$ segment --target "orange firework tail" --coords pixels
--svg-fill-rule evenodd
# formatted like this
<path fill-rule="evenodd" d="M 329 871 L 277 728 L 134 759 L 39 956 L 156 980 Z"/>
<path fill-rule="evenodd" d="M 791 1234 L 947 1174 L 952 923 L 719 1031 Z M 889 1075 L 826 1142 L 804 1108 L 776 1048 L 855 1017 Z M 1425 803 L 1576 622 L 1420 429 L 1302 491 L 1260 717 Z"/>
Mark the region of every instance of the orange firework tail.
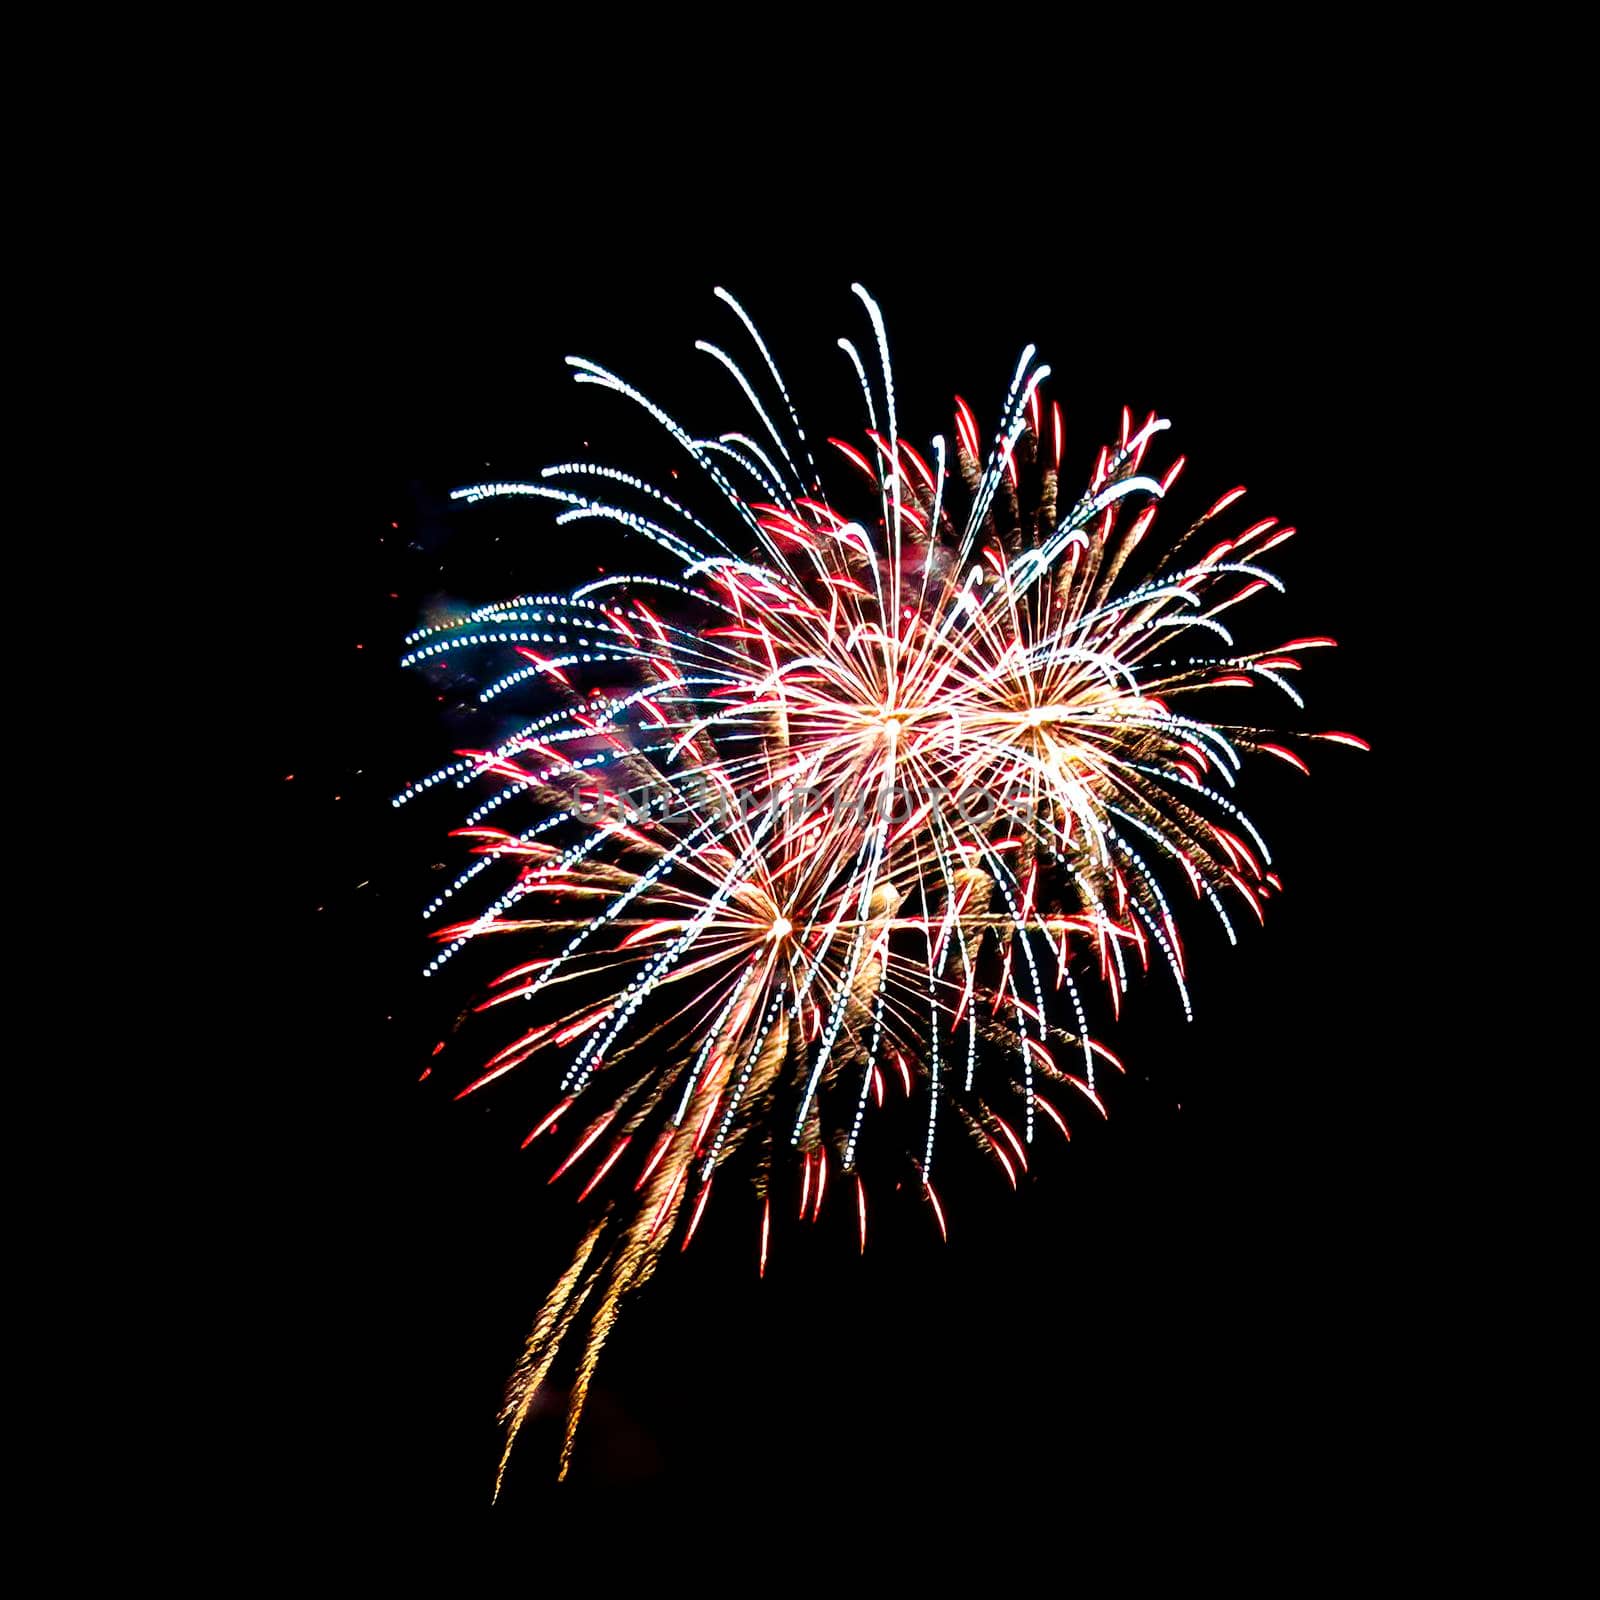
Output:
<path fill-rule="evenodd" d="M 507 1433 L 495 1480 L 494 1499 L 499 1497 L 514 1444 L 571 1328 L 598 1289 L 600 1297 L 593 1310 L 569 1396 L 557 1481 L 566 1478 L 584 1405 L 601 1352 L 618 1319 L 624 1297 L 647 1282 L 656 1269 L 694 1183 L 694 1169 L 705 1157 L 696 1133 L 710 1121 L 726 1091 L 726 1079 L 714 1073 L 693 1096 L 690 1111 L 640 1192 L 637 1207 L 623 1224 L 611 1208 L 584 1237 L 571 1264 L 545 1300 L 510 1379 L 499 1418 Z M 787 1020 L 781 1020 L 764 1045 L 742 1089 L 745 1099 L 764 1098 L 776 1081 L 790 1043 Z M 719 1155 L 729 1157 L 742 1141 L 745 1124 L 734 1125 Z M 704 1196 L 703 1186 L 689 1230 L 697 1223 Z M 601 1237 L 609 1228 L 615 1237 L 603 1247 Z"/>

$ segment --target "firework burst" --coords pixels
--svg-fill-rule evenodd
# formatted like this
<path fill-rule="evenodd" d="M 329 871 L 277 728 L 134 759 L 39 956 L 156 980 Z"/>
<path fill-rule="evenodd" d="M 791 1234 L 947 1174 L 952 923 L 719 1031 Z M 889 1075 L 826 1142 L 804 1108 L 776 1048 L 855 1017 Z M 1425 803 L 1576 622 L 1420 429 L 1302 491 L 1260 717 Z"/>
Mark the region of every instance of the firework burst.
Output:
<path fill-rule="evenodd" d="M 459 651 L 497 651 L 515 661 L 481 698 L 537 697 L 540 713 L 492 749 L 467 751 L 396 798 L 399 806 L 440 785 L 482 794 L 459 830 L 474 860 L 426 912 L 432 922 L 477 890 L 480 911 L 438 928 L 429 976 L 484 938 L 518 950 L 473 1009 L 517 1021 L 457 1093 L 474 1096 L 534 1060 L 552 1100 L 523 1143 L 566 1141 L 551 1180 L 570 1179 L 595 1218 L 539 1314 L 506 1394 L 506 1455 L 570 1334 L 581 1330 L 560 1469 L 565 1475 L 588 1384 L 625 1296 L 695 1235 L 720 1174 L 742 1169 L 754 1186 L 758 1270 L 766 1270 L 775 1182 L 794 1180 L 802 1217 L 842 1190 L 867 1244 L 869 1204 L 861 1157 L 877 1118 L 896 1135 L 939 1231 L 947 1221 L 933 1178 L 942 1128 L 971 1137 L 1014 1186 L 1044 1125 L 1068 1137 L 1071 1104 L 1105 1115 L 1099 1076 L 1117 1060 L 1088 1030 L 1091 989 L 1118 1015 L 1133 972 L 1161 966 L 1190 1010 L 1176 899 L 1199 900 L 1228 933 L 1282 889 L 1266 843 L 1232 797 L 1245 755 L 1259 752 L 1304 770 L 1304 756 L 1263 729 L 1217 720 L 1225 695 L 1261 686 L 1300 706 L 1292 678 L 1318 637 L 1245 652 L 1231 634 L 1232 608 L 1280 582 L 1260 561 L 1295 530 L 1239 515 L 1235 488 L 1173 540 L 1151 537 L 1157 511 L 1185 463 L 1146 464 L 1169 423 L 1128 414 L 1077 499 L 1060 498 L 1063 419 L 1040 388 L 1049 371 L 1024 350 L 988 440 L 958 397 L 953 448 L 936 436 L 925 456 L 899 435 L 895 387 L 879 308 L 857 285 L 875 337 L 870 362 L 846 339 L 869 424 L 856 443 L 830 438 L 831 495 L 767 347 L 740 306 L 719 289 L 756 350 L 755 380 L 718 346 L 699 345 L 734 377 L 754 416 L 753 431 L 698 439 L 625 380 L 574 357 L 577 382 L 610 390 L 649 413 L 702 476 L 716 508 L 703 514 L 638 476 L 585 461 L 550 466 L 536 482 L 473 484 L 455 497 L 533 496 L 556 504 L 560 525 L 603 518 L 654 544 L 671 571 L 607 576 L 568 595 L 525 595 L 409 637 L 407 665 Z M 1353 734 L 1298 735 L 1362 747 Z"/>

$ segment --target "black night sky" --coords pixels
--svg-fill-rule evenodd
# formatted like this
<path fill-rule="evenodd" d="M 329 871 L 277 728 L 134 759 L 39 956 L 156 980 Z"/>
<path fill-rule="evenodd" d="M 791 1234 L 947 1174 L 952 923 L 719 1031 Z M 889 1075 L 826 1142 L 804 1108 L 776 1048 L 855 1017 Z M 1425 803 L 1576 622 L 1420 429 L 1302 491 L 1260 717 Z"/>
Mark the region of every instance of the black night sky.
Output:
<path fill-rule="evenodd" d="M 847 1206 L 829 1207 L 817 1228 L 780 1227 L 765 1283 L 754 1273 L 757 1204 L 736 1182 L 720 1189 L 697 1241 L 628 1306 L 598 1371 L 570 1485 L 555 1490 L 555 1414 L 526 1432 L 496 1518 L 521 1527 L 616 1493 L 755 1497 L 776 1506 L 951 1504 L 1014 1483 L 1055 1523 L 1078 1494 L 1297 1506 L 1333 1491 L 1342 1460 L 1411 1448 L 1403 1411 L 1374 1426 L 1374 1390 L 1396 1278 L 1384 1094 L 1406 1048 L 1395 1028 L 1399 957 L 1373 913 L 1398 867 L 1385 817 L 1396 795 L 1382 695 L 1392 621 L 1380 557 L 1404 532 L 1390 460 L 1405 405 L 1375 370 L 1411 316 L 1410 286 L 1378 248 L 1386 224 L 1327 178 L 1328 205 L 1292 206 L 1276 183 L 1161 204 L 1145 219 L 1095 223 L 1076 205 L 1027 202 L 994 223 L 914 210 L 861 231 L 827 221 L 697 226 L 632 228 L 625 206 L 549 236 L 394 215 L 325 281 L 322 372 L 306 374 L 326 442 L 284 505 L 282 687 L 266 771 L 286 917 L 272 981 L 273 1100 L 299 1140 L 286 1180 L 296 1231 L 284 1313 L 305 1374 L 295 1418 L 303 1468 L 334 1494 L 424 1523 L 489 1513 L 499 1391 L 534 1313 L 576 1236 L 571 1192 L 547 1187 L 552 1150 L 520 1151 L 528 1092 L 452 1104 L 464 1044 L 417 1080 L 466 991 L 428 992 L 420 909 L 457 855 L 444 809 L 392 811 L 387 797 L 473 736 L 469 686 L 400 671 L 401 637 L 431 601 L 570 587 L 620 559 L 614 536 L 558 528 L 538 504 L 449 507 L 448 489 L 483 475 L 517 477 L 585 451 L 622 466 L 666 461 L 620 399 L 573 385 L 561 358 L 586 354 L 620 372 L 702 432 L 743 425 L 740 395 L 693 340 L 739 345 L 740 329 L 710 291 L 723 283 L 750 309 L 792 386 L 811 435 L 860 435 L 860 397 L 837 337 L 871 338 L 849 283 L 864 281 L 886 315 L 906 438 L 951 431 L 954 393 L 992 419 L 1023 344 L 1037 343 L 1067 418 L 1067 482 L 1085 475 L 1125 404 L 1171 417 L 1191 509 L 1244 481 L 1250 507 L 1301 529 L 1275 560 L 1290 592 L 1240 608 L 1240 637 L 1255 643 L 1330 632 L 1342 648 L 1307 656 L 1304 715 L 1282 702 L 1287 725 L 1359 731 L 1374 753 L 1311 746 L 1313 779 L 1255 760 L 1243 794 L 1289 890 L 1232 951 L 1191 913 L 1192 1026 L 1158 974 L 1135 984 L 1122 1022 L 1097 1025 L 1130 1070 L 1110 1087 L 1111 1121 L 1075 1114 L 1070 1149 L 1046 1133 L 1020 1193 L 966 1151 L 945 1171 L 949 1246 L 911 1195 L 876 1195 L 871 1247 L 858 1260 Z"/>

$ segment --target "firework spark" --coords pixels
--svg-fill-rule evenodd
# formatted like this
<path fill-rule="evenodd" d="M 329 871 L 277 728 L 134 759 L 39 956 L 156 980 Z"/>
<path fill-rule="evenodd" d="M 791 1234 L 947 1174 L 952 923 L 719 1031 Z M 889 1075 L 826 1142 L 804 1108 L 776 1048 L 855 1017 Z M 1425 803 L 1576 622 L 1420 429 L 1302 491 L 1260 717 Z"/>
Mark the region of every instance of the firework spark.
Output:
<path fill-rule="evenodd" d="M 510 935 L 520 958 L 493 979 L 476 1012 L 534 1018 L 478 1065 L 456 1097 L 480 1094 L 537 1057 L 553 1101 L 523 1143 L 564 1142 L 550 1181 L 571 1181 L 599 1213 L 540 1312 L 506 1393 L 506 1456 L 570 1333 L 582 1329 L 559 1470 L 565 1476 L 587 1388 L 625 1296 L 696 1235 L 718 1176 L 736 1163 L 754 1183 L 761 1272 L 766 1272 L 775 1181 L 795 1179 L 802 1218 L 843 1192 L 867 1249 L 869 1210 L 861 1153 L 876 1124 L 891 1129 L 942 1235 L 947 1217 L 933 1182 L 941 1130 L 960 1129 L 1015 1187 L 1043 1125 L 1068 1137 L 1071 1105 L 1106 1115 L 1100 1074 L 1121 1064 L 1088 1030 L 1090 989 L 1118 1016 L 1134 970 L 1160 966 L 1191 1011 L 1175 896 L 1201 900 L 1229 936 L 1282 888 L 1265 841 L 1231 796 L 1248 753 L 1307 768 L 1285 737 L 1365 747 L 1354 734 L 1277 735 L 1216 716 L 1230 692 L 1262 686 L 1301 706 L 1292 678 L 1321 637 L 1242 651 L 1229 628 L 1234 606 L 1281 583 L 1260 561 L 1295 532 L 1272 519 L 1245 520 L 1232 489 L 1173 541 L 1152 540 L 1154 517 L 1185 463 L 1146 465 L 1169 423 L 1128 414 L 1076 500 L 1059 498 L 1064 419 L 1041 391 L 1049 369 L 1024 350 L 987 442 L 971 409 L 957 398 L 954 447 L 938 436 L 924 455 L 899 435 L 896 392 L 879 307 L 856 285 L 875 337 L 871 364 L 845 339 L 869 423 L 859 441 L 827 440 L 847 480 L 830 495 L 773 358 L 740 305 L 719 289 L 760 358 L 754 381 L 718 346 L 698 345 L 734 377 L 754 415 L 755 431 L 699 439 L 617 375 L 572 357 L 576 378 L 640 406 L 688 458 L 713 501 L 704 514 L 634 474 L 584 461 L 550 466 L 536 482 L 481 483 L 455 492 L 462 502 L 519 494 L 555 503 L 558 524 L 608 519 L 670 558 L 671 572 L 610 575 L 566 595 L 524 595 L 408 638 L 407 665 L 464 650 L 498 650 L 516 664 L 481 690 L 484 702 L 531 693 L 546 707 L 492 750 L 467 750 L 395 799 L 399 806 L 440 785 L 484 792 L 459 830 L 475 859 L 426 911 L 430 922 L 476 890 L 481 910 L 437 928 L 430 977 L 476 941 Z"/>

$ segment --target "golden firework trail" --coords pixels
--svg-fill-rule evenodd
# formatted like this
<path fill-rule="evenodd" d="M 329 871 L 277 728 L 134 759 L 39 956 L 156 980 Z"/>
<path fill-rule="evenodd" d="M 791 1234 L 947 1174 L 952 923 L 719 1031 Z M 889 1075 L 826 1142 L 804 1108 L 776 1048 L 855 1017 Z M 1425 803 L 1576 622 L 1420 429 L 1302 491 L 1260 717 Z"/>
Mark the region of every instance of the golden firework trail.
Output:
<path fill-rule="evenodd" d="M 671 559 L 671 572 L 608 575 L 567 595 L 524 595 L 408 637 L 407 666 L 466 650 L 510 653 L 519 664 L 481 690 L 484 703 L 529 693 L 548 704 L 494 749 L 465 752 L 394 799 L 401 806 L 439 786 L 484 792 L 459 830 L 475 860 L 426 911 L 430 921 L 477 890 L 483 909 L 438 928 L 430 977 L 478 940 L 509 936 L 520 958 L 493 979 L 476 1012 L 533 1018 L 482 1062 L 457 1097 L 477 1094 L 528 1065 L 554 1084 L 550 1107 L 523 1142 L 572 1136 L 551 1182 L 571 1174 L 599 1214 L 540 1312 L 506 1392 L 506 1457 L 573 1329 L 581 1340 L 559 1469 L 565 1476 L 588 1384 L 625 1297 L 696 1235 L 718 1175 L 737 1163 L 754 1184 L 765 1273 L 775 1174 L 795 1172 L 804 1217 L 843 1185 L 866 1249 L 868 1202 L 860 1151 L 891 1097 L 917 1112 L 911 1164 L 941 1233 L 947 1222 L 933 1179 L 938 1132 L 953 1120 L 1016 1185 L 1043 1119 L 1066 1137 L 1072 1099 L 1105 1116 L 1099 1074 L 1119 1062 L 1089 1031 L 1086 982 L 1119 1014 L 1132 968 L 1163 967 L 1191 1012 L 1174 894 L 1204 902 L 1232 940 L 1238 910 L 1259 919 L 1281 884 L 1265 841 L 1232 797 L 1247 754 L 1307 767 L 1282 736 L 1366 747 L 1345 732 L 1279 736 L 1214 715 L 1230 693 L 1263 686 L 1302 706 L 1292 678 L 1321 637 L 1243 651 L 1230 630 L 1235 606 L 1282 583 L 1260 561 L 1295 532 L 1269 517 L 1246 523 L 1234 488 L 1170 542 L 1151 538 L 1156 516 L 1185 462 L 1146 465 L 1169 423 L 1127 413 L 1077 499 L 1060 498 L 1063 416 L 1041 396 L 1048 368 L 1023 351 L 989 438 L 958 397 L 954 446 L 935 436 L 925 456 L 899 435 L 896 391 L 879 307 L 856 285 L 875 338 L 870 361 L 845 339 L 869 422 L 858 444 L 827 440 L 850 481 L 829 494 L 770 351 L 739 304 L 719 289 L 760 358 L 753 379 L 720 347 L 698 345 L 731 374 L 753 414 L 754 430 L 698 439 L 632 385 L 591 361 L 569 358 L 578 382 L 611 391 L 649 414 L 693 466 L 711 506 L 589 460 L 552 465 L 536 482 L 483 482 L 455 492 L 461 502 L 525 495 L 554 503 L 559 526 L 597 518 L 622 525 Z"/>

